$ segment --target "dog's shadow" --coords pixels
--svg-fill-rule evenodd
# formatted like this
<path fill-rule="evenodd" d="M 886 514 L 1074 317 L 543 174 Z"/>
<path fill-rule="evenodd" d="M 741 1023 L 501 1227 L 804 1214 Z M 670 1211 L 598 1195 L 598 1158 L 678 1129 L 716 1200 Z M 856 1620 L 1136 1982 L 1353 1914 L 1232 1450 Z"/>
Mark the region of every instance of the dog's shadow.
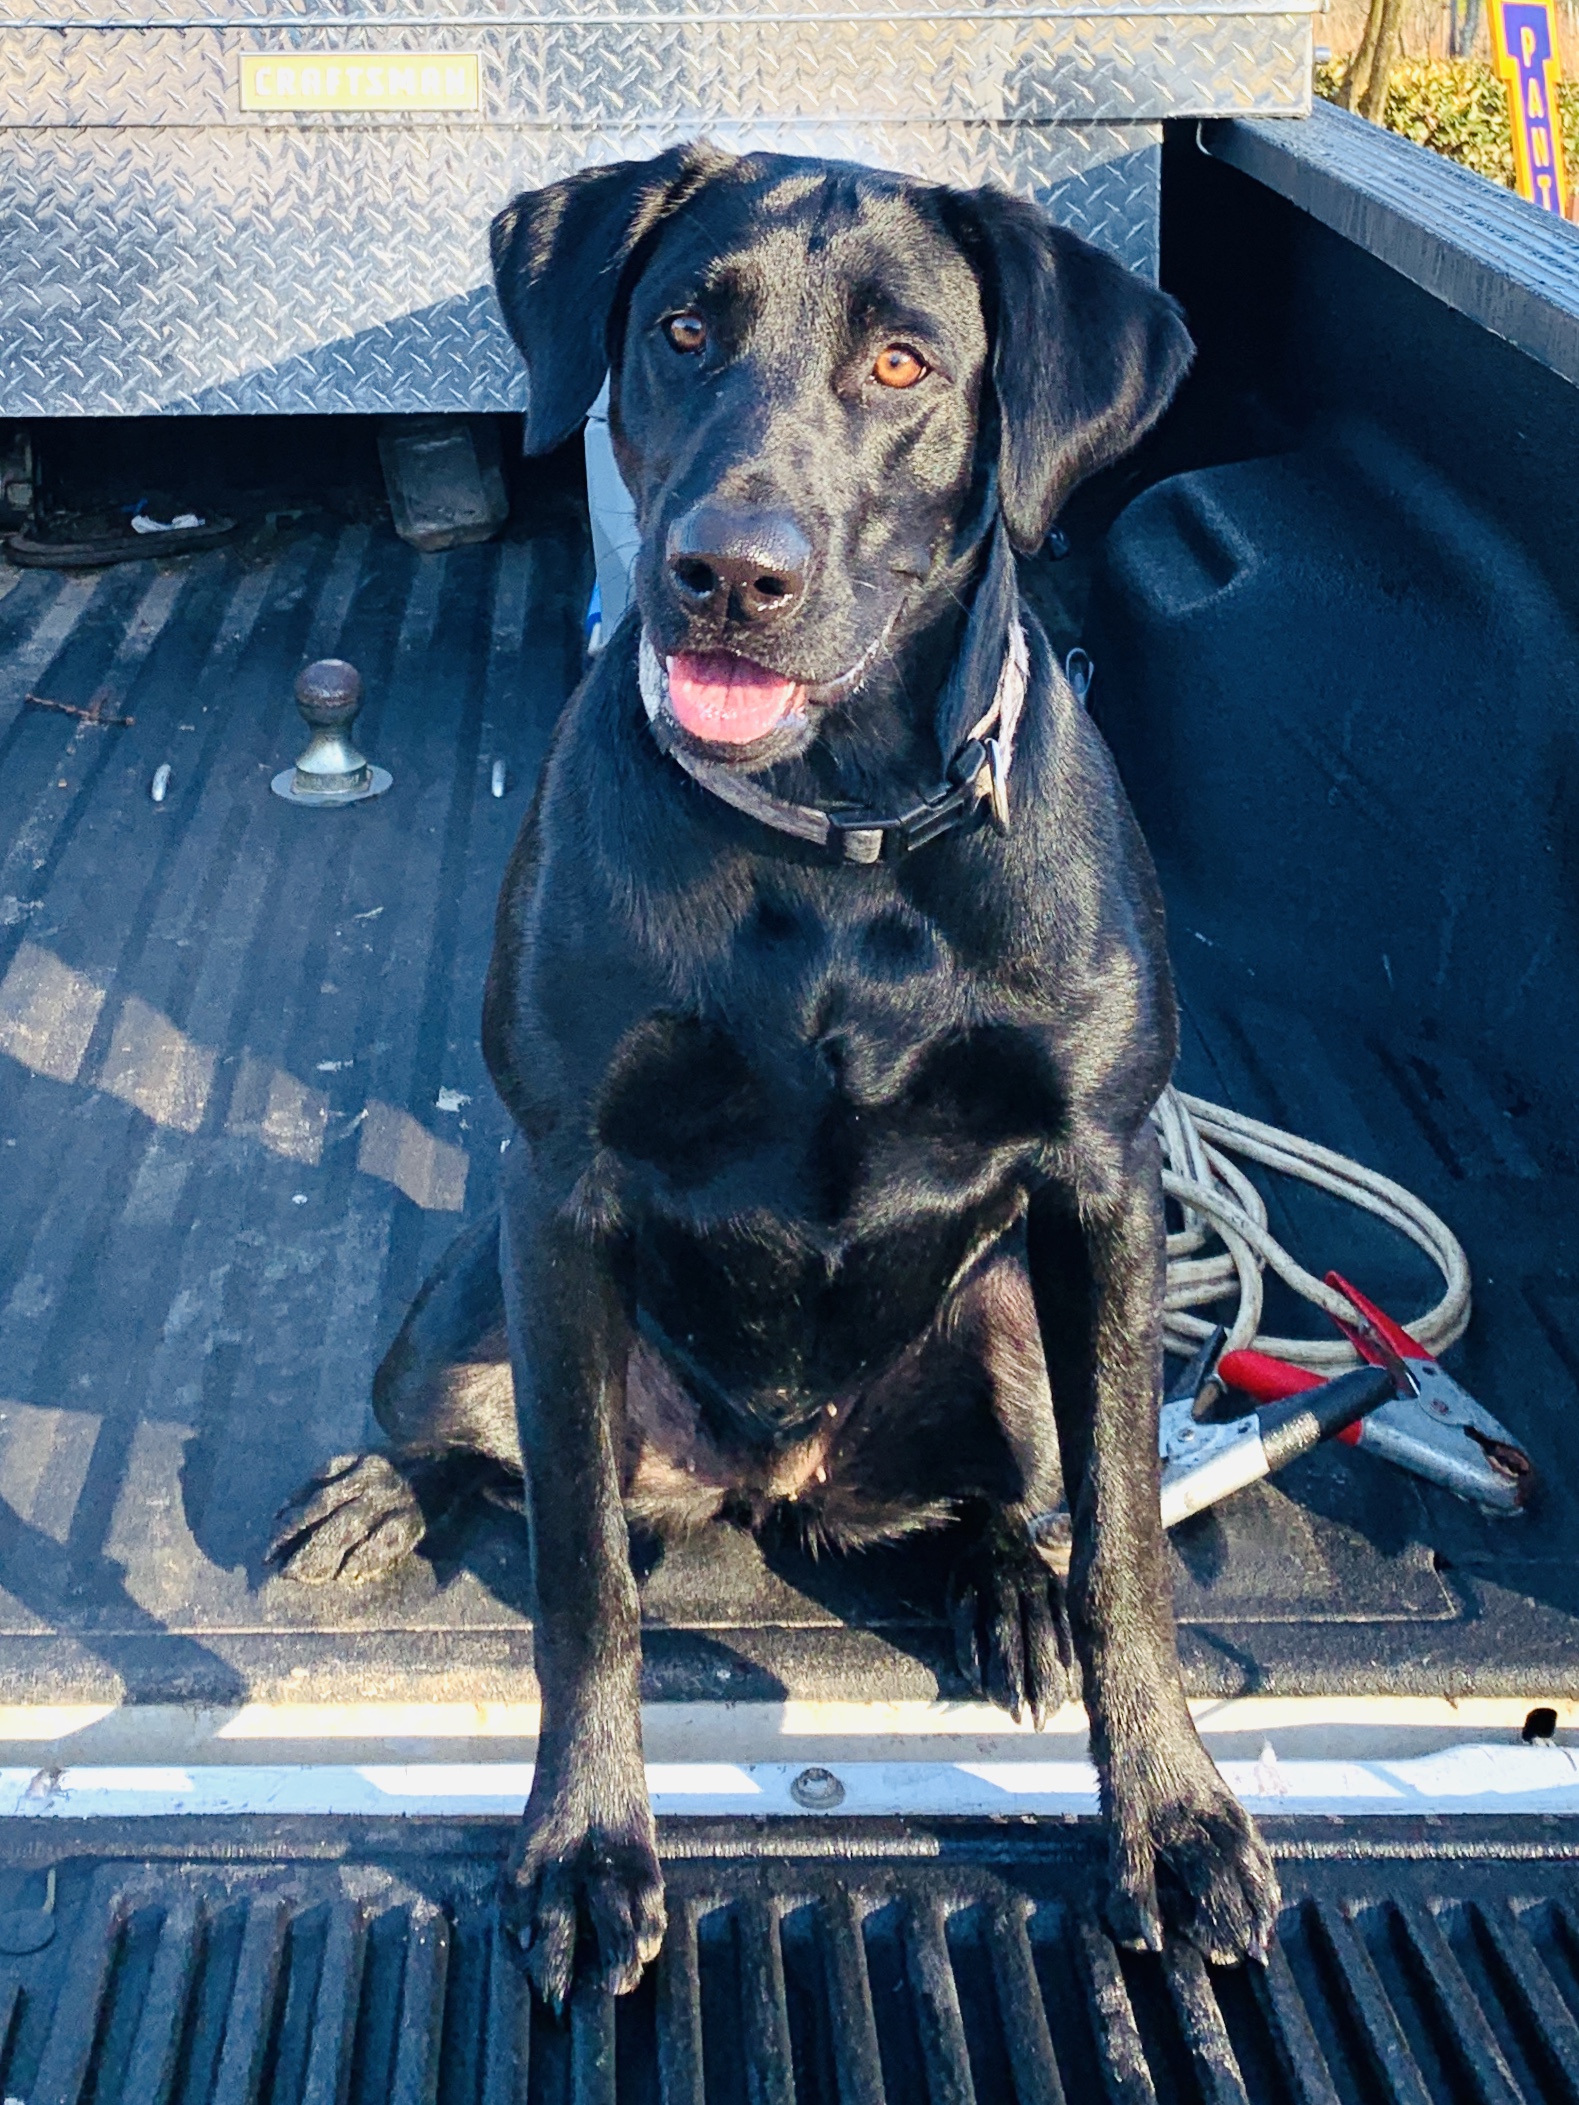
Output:
<path fill-rule="evenodd" d="M 787 1531 L 768 1529 L 761 1539 L 728 1521 L 715 1521 L 688 1538 L 668 1542 L 638 1529 L 631 1536 L 632 1563 L 642 1598 L 644 1641 L 650 1666 L 664 1660 L 665 1695 L 692 1692 L 768 1699 L 794 1693 L 784 1676 L 811 1640 L 827 1670 L 829 1636 L 848 1632 L 851 1663 L 869 1676 L 875 1660 L 872 1638 L 925 1668 L 946 1694 L 965 1692 L 953 1668 L 945 1614 L 947 1576 L 956 1548 L 952 1529 L 929 1533 L 890 1547 L 813 1555 Z M 440 1592 L 467 1572 L 502 1606 L 529 1623 L 535 1611 L 525 1517 L 491 1496 L 441 1522 L 416 1553 L 431 1565 Z"/>
<path fill-rule="evenodd" d="M 957 1553 L 957 1530 L 944 1529 L 881 1548 L 813 1553 L 793 1529 L 769 1527 L 759 1536 L 726 1522 L 719 1522 L 680 1543 L 640 1545 L 644 1625 L 648 1632 L 736 1629 L 754 1658 L 780 1658 L 785 1672 L 807 1674 L 830 1687 L 836 1682 L 870 1688 L 872 1675 L 893 1675 L 896 1692 L 913 1693 L 923 1685 L 899 1663 L 908 1659 L 925 1670 L 926 1686 L 948 1696 L 968 1693 L 955 1671 L 945 1612 L 948 1573 Z"/>

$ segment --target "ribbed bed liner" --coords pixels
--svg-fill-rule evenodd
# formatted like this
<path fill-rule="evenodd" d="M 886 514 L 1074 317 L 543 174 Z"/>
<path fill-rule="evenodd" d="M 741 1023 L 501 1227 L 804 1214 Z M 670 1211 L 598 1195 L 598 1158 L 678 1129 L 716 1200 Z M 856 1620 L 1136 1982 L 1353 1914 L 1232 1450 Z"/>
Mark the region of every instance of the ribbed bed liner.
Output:
<path fill-rule="evenodd" d="M 274 1507 L 322 1460 L 367 1439 L 370 1374 L 427 1266 L 455 1229 L 490 1203 L 506 1125 L 479 1058 L 478 1009 L 498 879 L 552 721 L 578 670 L 588 558 L 565 503 L 547 500 L 503 542 L 424 558 L 373 525 L 252 533 L 238 548 L 84 578 L 0 571 L 0 1019 L 0 1669 L 9 1698 L 187 1700 L 522 1697 L 532 1692 L 520 1525 L 505 1514 L 481 1514 L 376 1588 L 314 1591 L 269 1578 L 260 1561 Z M 1464 1236 L 1476 1273 L 1477 1314 L 1459 1371 L 1532 1450 L 1547 1496 L 1528 1519 L 1496 1523 L 1364 1457 L 1329 1448 L 1176 1533 L 1186 1666 L 1196 1690 L 1579 1693 L 1579 1546 L 1573 1416 L 1579 1357 L 1579 1191 L 1569 1139 L 1516 1089 L 1439 1045 L 1367 1041 L 1338 1020 L 1259 1003 L 1185 919 L 1171 930 L 1186 1005 L 1184 1084 L 1352 1153 L 1420 1191 Z M 954 1686 L 937 1617 L 940 1560 L 925 1542 L 903 1556 L 805 1566 L 722 1529 L 645 1578 L 651 1696 L 928 1695 Z M 364 748 L 396 778 L 387 798 L 339 813 L 304 813 L 267 793 L 303 739 L 290 688 L 306 658 L 348 655 L 365 678 Z M 1434 1283 L 1415 1255 L 1372 1222 L 1298 1189 L 1275 1194 L 1274 1226 L 1317 1271 L 1335 1263 L 1401 1314 L 1424 1304 Z M 24 702 L 33 694 L 136 717 L 131 729 L 99 728 Z M 156 806 L 148 785 L 168 761 L 172 787 Z"/>
<path fill-rule="evenodd" d="M 671 1931 L 662 1957 L 635 1994 L 616 2003 L 585 1990 L 561 2023 L 533 2002 L 498 1939 L 492 1894 L 505 1831 L 496 1824 L 243 1822 L 13 1825 L 0 1843 L 0 1945 L 54 1931 L 42 1950 L 0 1958 L 0 2057 L 6 2097 L 60 2105 L 674 2105 L 1151 2105 L 1510 2105 L 1579 2098 L 1579 1832 L 1461 1822 L 1450 1845 L 1421 1822 L 1269 1827 L 1288 1900 L 1270 1966 L 1219 1972 L 1182 1947 L 1162 1959 L 1116 1953 L 1091 1912 L 1100 1858 L 1091 1829 L 824 1825 L 796 1831 L 792 1854 L 756 1826 L 691 1824 L 665 1838 Z M 53 1866 L 53 1917 L 41 1914 Z"/>

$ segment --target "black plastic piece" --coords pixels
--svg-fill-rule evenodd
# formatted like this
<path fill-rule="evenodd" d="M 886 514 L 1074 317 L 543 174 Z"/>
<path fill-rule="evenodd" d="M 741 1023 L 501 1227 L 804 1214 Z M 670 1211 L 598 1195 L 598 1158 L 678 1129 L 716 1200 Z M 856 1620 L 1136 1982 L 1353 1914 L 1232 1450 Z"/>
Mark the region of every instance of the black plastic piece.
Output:
<path fill-rule="evenodd" d="M 1315 1388 L 1260 1409 L 1260 1429 L 1270 1474 L 1396 1396 L 1393 1379 L 1385 1368 L 1362 1367 L 1351 1371 Z"/>
<path fill-rule="evenodd" d="M 536 2004 L 498 1939 L 493 1891 L 509 1828 L 498 1822 L 237 1819 L 10 1823 L 0 1838 L 0 1884 L 19 1889 L 57 1866 L 61 1936 L 0 1969 L 0 2094 L 38 2105 L 463 2105 L 920 2105 L 920 2101 L 1146 2105 L 1421 2105 L 1470 2099 L 1512 2104 L 1579 2099 L 1579 1821 L 1268 1822 L 1287 1901 L 1269 1966 L 1216 1970 L 1183 1945 L 1158 1958 L 1116 1951 L 1098 1918 L 1104 1843 L 1095 1822 L 679 1822 L 663 1833 L 671 1928 L 662 1955 L 634 1995 L 617 2003 L 583 1990 L 560 2022 Z"/>
<path fill-rule="evenodd" d="M 1213 1393 L 1219 1393 L 1223 1384 L 1215 1380 L 1215 1369 L 1228 1335 L 1225 1325 L 1217 1323 L 1201 1342 L 1196 1351 L 1180 1369 L 1166 1388 L 1164 1402 L 1169 1405 L 1189 1399 L 1198 1415 L 1203 1402 L 1210 1401 L 1206 1385 L 1213 1382 Z"/>

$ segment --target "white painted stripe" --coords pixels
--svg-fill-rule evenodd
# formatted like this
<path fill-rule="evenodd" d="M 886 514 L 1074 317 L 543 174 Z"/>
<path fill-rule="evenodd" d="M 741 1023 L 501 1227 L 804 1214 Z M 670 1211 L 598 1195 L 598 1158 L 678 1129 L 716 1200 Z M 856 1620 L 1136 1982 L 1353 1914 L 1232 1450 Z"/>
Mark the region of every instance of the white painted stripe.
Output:
<path fill-rule="evenodd" d="M 523 1805 L 533 1777 L 529 1763 L 411 1764 L 25 1768 L 0 1768 L 0 1817 L 43 1818 L 268 1814 L 511 1815 Z M 1579 1813 L 1579 1755 L 1564 1747 L 1475 1744 L 1434 1755 L 1395 1761 L 1279 1761 L 1269 1746 L 1258 1760 L 1224 1762 L 1221 1773 L 1239 1797 L 1255 1811 L 1289 1814 Z M 1093 1815 L 1097 1810 L 1096 1775 L 1084 1761 L 975 1761 L 965 1762 L 845 1762 L 829 1765 L 845 1795 L 836 1810 L 844 1816 Z M 740 1813 L 792 1818 L 835 1808 L 802 1806 L 791 1792 L 802 1763 L 653 1763 L 646 1774 L 657 1813 L 695 1816 Z"/>
<path fill-rule="evenodd" d="M 215 1707 L 169 1703 L 0 1703 L 0 1763 L 83 1758 L 122 1762 L 208 1762 L 246 1758 L 257 1743 L 272 1743 L 298 1760 L 346 1741 L 363 1741 L 363 1760 L 425 1758 L 447 1744 L 474 1742 L 480 1759 L 488 1742 L 514 1741 L 508 1758 L 531 1757 L 540 1711 L 534 1701 L 323 1703 L 300 1699 Z M 837 1751 L 864 1760 L 966 1760 L 1044 1751 L 1049 1758 L 1084 1750 L 1086 1719 L 1078 1704 L 1062 1707 L 1039 1736 L 1027 1719 L 1018 1725 L 992 1704 L 919 1699 L 897 1703 L 828 1703 L 791 1699 L 782 1703 L 648 1703 L 641 1712 L 644 1743 L 655 1760 L 826 1760 Z M 1530 1709 L 1550 1704 L 1561 1732 L 1579 1729 L 1579 1704 L 1535 1688 L 1507 1697 L 1234 1697 L 1192 1700 L 1191 1710 L 1208 1747 L 1235 1757 L 1271 1738 L 1286 1756 L 1400 1758 L 1447 1744 L 1517 1735 Z"/>

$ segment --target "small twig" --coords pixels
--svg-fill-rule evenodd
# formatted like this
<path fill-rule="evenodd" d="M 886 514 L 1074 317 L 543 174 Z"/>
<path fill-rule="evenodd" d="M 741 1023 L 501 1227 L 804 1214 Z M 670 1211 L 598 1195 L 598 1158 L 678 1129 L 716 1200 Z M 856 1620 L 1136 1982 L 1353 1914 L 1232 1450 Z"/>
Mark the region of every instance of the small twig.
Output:
<path fill-rule="evenodd" d="M 104 713 L 102 705 L 107 698 L 107 690 L 99 689 L 86 708 L 70 704 L 29 692 L 24 696 L 27 704 L 69 715 L 84 722 L 104 727 L 131 727 L 136 719 L 129 715 L 121 716 Z"/>

